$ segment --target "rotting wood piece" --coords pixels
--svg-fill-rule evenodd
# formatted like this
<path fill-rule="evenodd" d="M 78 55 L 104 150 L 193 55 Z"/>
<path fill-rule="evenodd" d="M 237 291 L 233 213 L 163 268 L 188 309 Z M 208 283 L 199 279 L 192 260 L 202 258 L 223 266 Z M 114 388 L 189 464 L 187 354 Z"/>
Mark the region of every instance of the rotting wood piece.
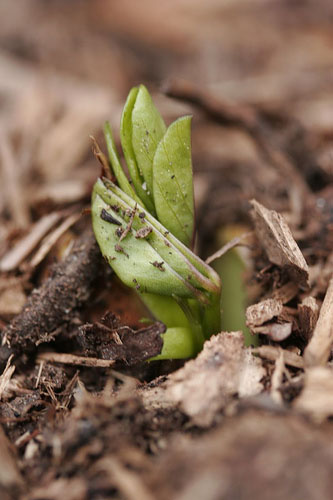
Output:
<path fill-rule="evenodd" d="M 308 287 L 309 269 L 304 257 L 292 235 L 292 234 L 285 220 L 280 214 L 273 210 L 268 209 L 255 200 L 251 200 L 251 204 L 253 208 L 251 215 L 254 222 L 258 238 L 266 253 L 270 262 L 282 268 L 285 268 L 301 287 Z"/>
<path fill-rule="evenodd" d="M 2 337 L 6 344 L 0 348 L 0 364 L 4 364 L 12 352 L 16 357 L 24 353 L 34 351 L 41 339 L 49 337 L 45 334 L 50 334 L 56 330 L 62 325 L 69 321 L 71 312 L 82 305 L 90 296 L 93 282 L 98 273 L 98 268 L 101 261 L 99 257 L 99 251 L 91 230 L 89 228 L 76 241 L 71 252 L 64 260 L 55 265 L 49 278 L 37 289 L 32 292 L 21 314 L 14 319 L 2 332 Z"/>

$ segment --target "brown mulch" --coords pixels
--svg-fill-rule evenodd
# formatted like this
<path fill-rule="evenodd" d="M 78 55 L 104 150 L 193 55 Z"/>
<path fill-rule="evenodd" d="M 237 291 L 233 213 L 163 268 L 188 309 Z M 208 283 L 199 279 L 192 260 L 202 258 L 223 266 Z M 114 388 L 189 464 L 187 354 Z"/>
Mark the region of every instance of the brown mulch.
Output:
<path fill-rule="evenodd" d="M 0 498 L 4 500 L 201 499 L 331 499 L 333 487 L 333 384 L 332 361 L 333 331 L 333 240 L 332 167 L 333 163 L 332 4 L 328 1 L 251 3 L 241 0 L 230 2 L 159 2 L 144 0 L 134 7 L 130 0 L 110 3 L 104 0 L 67 2 L 32 0 L 5 0 L 0 7 L 0 421 Z M 91 229 L 89 210 L 91 189 L 101 169 L 92 151 L 103 144 L 101 125 L 109 118 L 117 137 L 121 109 L 130 87 L 142 81 L 148 86 L 168 123 L 181 114 L 193 114 L 193 155 L 198 235 L 196 247 L 201 257 L 216 265 L 231 254 L 241 260 L 247 306 L 239 310 L 253 345 L 245 345 L 241 331 L 224 331 L 207 341 L 195 360 L 148 362 L 161 351 L 164 325 L 152 318 L 135 293 L 123 286 L 101 256 Z M 221 276 L 226 293 L 234 288 Z"/>

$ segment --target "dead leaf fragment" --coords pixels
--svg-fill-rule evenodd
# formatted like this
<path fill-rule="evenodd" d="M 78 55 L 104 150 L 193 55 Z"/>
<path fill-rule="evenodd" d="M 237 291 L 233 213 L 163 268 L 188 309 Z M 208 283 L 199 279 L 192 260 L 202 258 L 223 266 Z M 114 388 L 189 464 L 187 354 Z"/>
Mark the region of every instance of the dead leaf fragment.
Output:
<path fill-rule="evenodd" d="M 270 262 L 282 268 L 286 268 L 293 278 L 296 279 L 300 286 L 304 287 L 308 286 L 309 271 L 308 266 L 285 220 L 280 214 L 273 210 L 269 210 L 255 200 L 251 200 L 251 204 L 253 208 L 251 215 L 253 219 L 258 238 L 266 253 Z"/>

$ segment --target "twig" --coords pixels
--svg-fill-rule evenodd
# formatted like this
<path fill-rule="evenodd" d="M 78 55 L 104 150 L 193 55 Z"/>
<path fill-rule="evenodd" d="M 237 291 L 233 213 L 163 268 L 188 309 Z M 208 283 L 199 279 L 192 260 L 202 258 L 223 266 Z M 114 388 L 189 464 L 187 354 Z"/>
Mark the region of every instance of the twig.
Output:
<path fill-rule="evenodd" d="M 265 358 L 271 361 L 276 361 L 280 355 L 281 348 L 277 348 L 273 346 L 265 345 L 252 349 L 253 354 L 258 354 L 260 357 Z M 295 368 L 300 368 L 300 369 L 304 368 L 304 363 L 303 358 L 292 352 L 283 349 L 283 355 L 284 363 Z"/>
<path fill-rule="evenodd" d="M 79 366 L 106 368 L 113 366 L 115 364 L 115 360 L 108 360 L 90 357 L 77 356 L 72 354 L 62 353 L 49 352 L 45 352 L 38 355 L 38 360 L 44 362 L 50 362 L 63 364 L 67 364 Z"/>
<path fill-rule="evenodd" d="M 226 253 L 233 248 L 237 246 L 248 246 L 241 242 L 248 237 L 254 234 L 252 230 L 248 232 L 241 234 L 243 235 L 237 236 L 235 237 L 228 242 L 217 251 L 206 259 L 205 263 L 209 264 L 215 260 L 221 257 Z"/>

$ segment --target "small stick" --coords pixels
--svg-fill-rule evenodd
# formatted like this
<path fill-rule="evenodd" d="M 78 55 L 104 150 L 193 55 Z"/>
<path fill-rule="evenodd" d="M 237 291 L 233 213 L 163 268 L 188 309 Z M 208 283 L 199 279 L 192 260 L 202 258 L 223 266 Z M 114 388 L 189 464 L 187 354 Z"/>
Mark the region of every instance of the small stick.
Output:
<path fill-rule="evenodd" d="M 258 354 L 260 357 L 265 358 L 271 361 L 276 361 L 280 355 L 281 348 L 275 348 L 274 346 L 264 345 L 257 348 L 252 349 L 252 354 Z M 303 369 L 304 367 L 304 363 L 303 358 L 292 352 L 283 349 L 283 359 L 286 365 L 293 366 L 291 367 Z"/>
<path fill-rule="evenodd" d="M 64 364 L 68 364 L 78 366 L 84 366 L 91 367 L 106 368 L 111 367 L 115 364 L 115 360 L 108 360 L 90 357 L 84 357 L 66 353 L 45 352 L 38 355 L 38 360 L 46 362 L 59 363 Z"/>
<path fill-rule="evenodd" d="M 241 234 L 243 235 L 237 236 L 235 237 L 228 242 L 217 251 L 206 259 L 205 263 L 209 264 L 215 260 L 221 257 L 230 250 L 236 246 L 247 246 L 246 244 L 242 244 L 242 240 L 246 239 L 249 235 L 250 236 L 254 234 L 253 230 L 248 232 Z"/>

